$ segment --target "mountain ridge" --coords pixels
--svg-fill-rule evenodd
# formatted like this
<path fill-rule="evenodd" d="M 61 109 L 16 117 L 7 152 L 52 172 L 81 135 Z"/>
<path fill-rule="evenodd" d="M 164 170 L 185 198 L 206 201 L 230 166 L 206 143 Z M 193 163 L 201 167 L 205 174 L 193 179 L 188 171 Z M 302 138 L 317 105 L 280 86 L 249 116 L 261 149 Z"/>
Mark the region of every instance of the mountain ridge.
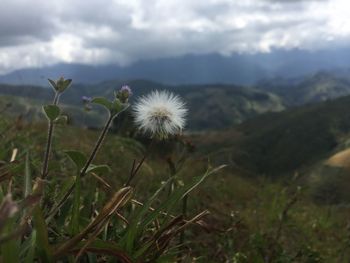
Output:
<path fill-rule="evenodd" d="M 259 115 L 246 121 L 241 124 L 226 130 L 213 132 L 204 136 L 199 134 L 194 137 L 202 147 L 202 151 L 206 151 L 212 160 L 229 163 L 231 167 L 235 167 L 250 174 L 256 174 L 276 177 L 297 172 L 303 173 L 309 171 L 332 156 L 340 150 L 344 150 L 343 145 L 345 141 L 349 146 L 350 132 L 350 113 L 348 109 L 350 104 L 350 95 L 332 100 L 290 108 L 284 111 Z"/>
<path fill-rule="evenodd" d="M 136 78 L 147 79 L 166 84 L 194 84 L 215 83 L 219 82 L 225 84 L 229 84 L 234 83 L 242 85 L 252 85 L 263 79 L 278 77 L 288 78 L 295 77 L 299 77 L 314 73 L 321 70 L 335 71 L 339 71 L 343 70 L 345 75 L 350 68 L 350 49 L 344 48 L 331 50 L 308 51 L 299 49 L 285 50 L 272 50 L 266 53 L 244 54 L 233 54 L 225 56 L 216 53 L 199 55 L 189 54 L 178 57 L 143 60 L 137 61 L 127 66 L 121 66 L 117 64 L 103 65 L 65 64 L 64 63 L 38 68 L 30 68 L 14 71 L 4 75 L 0 75 L 0 83 L 46 85 L 46 79 L 56 77 L 62 74 L 68 78 L 72 78 L 76 81 L 84 84 L 91 83 L 95 84 L 104 80 L 121 79 L 134 79 Z"/>
<path fill-rule="evenodd" d="M 222 129 L 239 123 L 258 114 L 268 111 L 279 111 L 284 109 L 284 105 L 279 97 L 268 92 L 252 88 L 235 85 L 212 84 L 202 85 L 185 85 L 171 86 L 144 80 L 122 81 L 118 80 L 116 81 L 106 81 L 97 85 L 86 85 L 73 83 L 71 87 L 62 95 L 61 101 L 68 105 L 82 108 L 82 96 L 87 96 L 96 97 L 103 96 L 107 98 L 112 98 L 114 91 L 118 89 L 124 84 L 130 85 L 134 94 L 131 99 L 132 101 L 145 94 L 153 90 L 168 90 L 174 92 L 182 97 L 187 104 L 188 109 L 191 113 L 188 120 L 188 129 L 193 130 Z M 39 101 L 45 104 L 51 101 L 53 95 L 53 91 L 46 88 L 35 86 L 24 86 L 6 85 L 2 84 L 0 87 L 0 94 L 9 96 L 24 97 Z"/>
<path fill-rule="evenodd" d="M 275 78 L 259 82 L 257 86 L 247 86 L 231 84 L 214 84 L 168 85 L 144 79 L 103 81 L 97 84 L 84 84 L 73 82 L 72 87 L 68 89 L 66 93 L 62 95 L 62 101 L 67 104 L 82 107 L 81 96 L 88 96 L 92 97 L 101 96 L 112 98 L 115 90 L 119 89 L 122 85 L 127 84 L 133 89 L 134 95 L 131 100 L 143 95 L 153 90 L 169 90 L 183 97 L 188 103 L 189 109 L 192 114 L 189 121 L 191 129 L 199 130 L 218 129 L 227 128 L 266 112 L 278 112 L 290 107 L 296 107 L 307 104 L 313 104 L 323 101 L 332 100 L 343 96 L 350 95 L 350 80 L 343 76 L 339 76 L 330 72 L 323 71 L 301 78 L 285 79 L 279 78 Z M 0 94 L 24 97 L 44 101 L 50 101 L 52 96 L 52 92 L 49 88 L 27 85 L 22 86 L 3 84 L 0 87 Z"/>

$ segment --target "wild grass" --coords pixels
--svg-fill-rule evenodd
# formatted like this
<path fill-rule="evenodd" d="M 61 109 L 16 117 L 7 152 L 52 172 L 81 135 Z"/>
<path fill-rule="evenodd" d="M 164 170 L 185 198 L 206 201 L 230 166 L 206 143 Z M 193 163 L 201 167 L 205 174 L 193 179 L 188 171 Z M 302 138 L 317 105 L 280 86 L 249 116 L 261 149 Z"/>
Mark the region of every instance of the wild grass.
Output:
<path fill-rule="evenodd" d="M 106 132 L 97 148 L 95 156 L 88 161 L 96 149 L 96 142 L 102 133 L 55 122 L 59 116 L 53 115 L 51 122 L 55 125 L 51 139 L 47 140 L 47 123 L 28 123 L 19 118 L 6 118 L 5 110 L 0 119 L 0 262 L 243 262 L 350 262 L 350 223 L 349 219 L 350 210 L 348 206 L 319 204 L 313 201 L 310 187 L 297 177 L 284 182 L 263 177 L 243 177 L 229 169 L 219 169 L 210 166 L 206 155 L 194 152 L 189 138 L 181 137 L 151 144 L 132 138 L 123 137 Z M 43 155 L 48 159 L 48 173 L 42 173 Z M 51 150 L 45 153 L 45 145 L 49 140 Z M 109 120 L 107 111 L 106 115 L 107 125 Z"/>
<path fill-rule="evenodd" d="M 117 186 L 115 181 L 103 177 L 116 171 L 105 163 L 96 163 L 96 158 L 102 147 L 113 120 L 128 107 L 126 93 L 117 93 L 112 101 L 102 98 L 95 98 L 91 101 L 102 106 L 107 110 L 106 123 L 94 144 L 91 140 L 92 147 L 89 154 L 74 150 L 53 150 L 58 143 L 54 141 L 55 127 L 66 120 L 59 107 L 59 97 L 69 86 L 72 81 L 61 78 L 56 81 L 49 80 L 55 92 L 52 104 L 42 106 L 48 121 L 48 129 L 42 162 L 38 161 L 34 151 L 26 146 L 34 143 L 34 138 L 28 137 L 22 149 L 21 138 L 10 136 L 10 130 L 17 129 L 20 122 L 3 126 L 2 133 L 5 147 L 3 153 L 4 160 L 1 169 L 1 211 L 0 226 L 2 234 L 0 241 L 2 262 L 32 262 L 37 260 L 43 262 L 65 261 L 118 262 L 149 262 L 175 260 L 181 260 L 184 254 L 182 251 L 185 239 L 185 229 L 196 224 L 209 213 L 205 210 L 187 217 L 186 208 L 183 204 L 182 214 L 177 212 L 176 206 L 182 199 L 187 200 L 187 196 L 207 177 L 221 168 L 207 168 L 203 175 L 191 178 L 185 183 L 179 183 L 177 174 L 184 159 L 175 161 L 167 159 L 171 173 L 155 183 L 156 191 L 138 200 L 133 180 L 138 174 L 146 157 L 129 159 L 129 172 L 123 168 L 124 177 L 118 177 L 123 183 Z M 59 140 L 66 141 L 76 141 L 80 144 L 79 133 L 71 137 L 65 132 Z M 121 145 L 139 150 L 140 146 L 125 139 L 118 139 Z M 126 164 L 125 155 L 121 158 L 113 150 L 114 159 L 122 159 Z M 173 240 L 180 235 L 179 243 Z M 20 179 L 21 172 L 25 173 Z M 188 151 L 184 148 L 184 155 Z M 149 155 L 145 151 L 144 156 Z"/>

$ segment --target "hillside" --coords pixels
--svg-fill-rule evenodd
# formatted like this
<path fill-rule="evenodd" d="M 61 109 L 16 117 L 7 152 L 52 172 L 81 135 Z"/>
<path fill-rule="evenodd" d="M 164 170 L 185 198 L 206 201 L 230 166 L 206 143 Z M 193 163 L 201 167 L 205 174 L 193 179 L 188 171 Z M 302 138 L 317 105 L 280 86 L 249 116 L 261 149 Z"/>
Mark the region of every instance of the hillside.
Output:
<path fill-rule="evenodd" d="M 348 226 L 348 208 L 344 206 L 333 207 L 315 204 L 304 190 L 308 185 L 300 187 L 300 181 L 290 180 L 286 183 L 261 177 L 251 178 L 235 173 L 225 168 L 219 172 L 208 176 L 196 190 L 189 195 L 186 218 L 192 218 L 207 208 L 210 212 L 197 224 L 192 224 L 186 231 L 186 246 L 179 251 L 189 254 L 189 262 L 230 262 L 231 258 L 239 262 L 264 262 L 268 255 L 271 262 L 349 262 L 350 254 L 347 248 L 348 231 L 338 231 Z M 109 133 L 96 159 L 96 164 L 107 164 L 112 168 L 96 175 L 92 173 L 82 179 L 78 227 L 81 232 L 96 215 L 110 199 L 115 191 L 121 188 L 127 180 L 133 160 L 141 160 L 146 148 L 132 138 L 125 138 Z M 23 179 L 29 177 L 29 182 L 35 182 L 34 178 L 40 175 L 42 160 L 46 139 L 46 123 L 28 123 L 6 118 L 0 114 L 0 131 L 3 146 L 0 150 L 1 170 L 1 186 L 5 189 L 11 185 L 16 199 L 22 198 Z M 154 210 L 145 211 L 139 202 L 151 200 L 153 208 L 161 212 L 168 208 L 163 205 L 170 201 L 166 182 L 170 174 L 167 159 L 154 148 L 146 160 L 132 183 L 135 190 L 133 197 L 138 201 L 118 210 L 118 216 L 113 217 L 109 226 L 106 230 L 113 234 L 110 239 L 104 232 L 95 237 L 104 241 L 110 244 L 123 244 L 121 236 L 132 221 L 140 215 L 139 211 L 144 211 L 143 219 L 153 216 Z M 76 175 L 77 169 L 65 154 L 67 149 L 76 149 L 88 155 L 101 132 L 69 126 L 56 126 L 50 169 L 45 191 L 50 207 L 64 194 Z M 43 231 L 50 239 L 49 248 L 56 249 L 57 245 L 73 236 L 69 227 L 75 198 L 69 198 L 53 219 L 43 222 L 48 222 Z M 189 154 L 176 177 L 178 181 L 176 188 L 182 187 L 204 172 L 208 166 L 215 164 L 198 150 L 196 155 Z M 170 221 L 162 215 L 155 224 L 151 224 L 149 230 L 140 232 L 138 240 L 142 244 L 159 228 L 154 226 Z M 16 239 L 16 244 L 28 240 L 35 240 L 33 247 L 39 247 L 37 239 L 29 239 L 34 231 L 28 231 Z M 181 163 L 181 147 L 168 148 L 174 161 Z M 27 243 L 13 249 L 17 257 L 25 258 L 20 252 L 27 251 Z M 22 227 L 19 219 L 10 229 L 4 228 L 7 234 Z M 180 213 L 181 206 L 171 203 L 171 214 L 176 215 Z M 98 242 L 98 256 L 103 253 Z M 168 257 L 162 262 L 176 262 Z M 177 235 L 173 242 L 174 246 L 178 246 Z M 116 260 L 108 255 L 102 259 Z M 22 260 L 9 260 L 8 262 L 22 262 Z M 155 191 L 160 192 L 155 201 Z M 204 137 L 203 144 L 211 137 Z M 15 155 L 15 162 L 8 162 Z M 118 251 L 120 247 L 113 247 L 113 251 Z M 31 229 L 38 229 L 35 223 Z M 178 222 L 171 219 L 170 224 Z M 225 138 L 216 137 L 217 141 Z M 153 250 L 159 252 L 158 246 Z M 23 213 L 17 213 L 19 218 Z M 122 213 L 123 221 L 119 218 Z M 168 231 L 164 236 L 168 238 Z"/>
<path fill-rule="evenodd" d="M 114 90 L 119 89 L 121 85 L 126 83 L 132 87 L 134 95 L 131 100 L 136 99 L 146 93 L 156 89 L 160 90 L 164 89 L 173 91 L 182 96 L 186 102 L 191 113 L 188 123 L 188 129 L 193 130 L 223 129 L 265 112 L 269 112 L 282 111 L 284 107 L 279 97 L 268 92 L 256 90 L 252 88 L 233 85 L 221 85 L 217 84 L 209 85 L 193 85 L 171 86 L 143 80 L 124 81 L 108 81 L 97 85 L 91 85 L 73 84 L 71 88 L 62 96 L 61 102 L 69 106 L 81 107 L 81 96 L 101 96 L 112 97 Z M 22 86 L 0 85 L 0 94 L 10 96 L 29 98 L 39 102 L 47 102 L 51 100 L 52 95 L 52 91 L 46 88 L 31 86 Z"/>
<path fill-rule="evenodd" d="M 289 106 L 295 106 L 324 101 L 348 95 L 350 94 L 350 80 L 340 74 L 325 72 L 319 72 L 302 78 L 286 79 L 279 78 L 262 81 L 257 85 L 257 88 L 263 90 L 271 92 L 278 95 L 283 98 L 285 104 Z"/>
<path fill-rule="evenodd" d="M 226 131 L 220 132 L 214 132 L 209 135 L 201 136 L 196 136 L 196 140 L 200 142 L 203 146 L 202 150 L 206 151 L 215 159 L 222 161 L 230 162 L 232 167 L 253 175 L 261 174 L 273 176 L 280 176 L 284 174 L 290 174 L 296 171 L 303 171 L 311 167 L 334 153 L 347 137 L 350 132 L 350 96 L 347 96 L 326 102 L 294 108 L 278 113 L 265 114 L 252 119 L 236 127 Z"/>
<path fill-rule="evenodd" d="M 40 100 L 18 96 L 2 95 L 0 98 L 0 113 L 8 116 L 15 117 L 21 116 L 21 117 L 30 122 L 34 122 L 44 118 L 42 110 L 42 105 Z M 101 113 L 101 109 L 96 109 L 95 111 L 85 112 L 83 108 L 73 105 L 66 104 L 62 106 L 62 114 L 68 116 L 68 123 L 78 126 L 99 127 L 103 125 L 103 119 Z"/>

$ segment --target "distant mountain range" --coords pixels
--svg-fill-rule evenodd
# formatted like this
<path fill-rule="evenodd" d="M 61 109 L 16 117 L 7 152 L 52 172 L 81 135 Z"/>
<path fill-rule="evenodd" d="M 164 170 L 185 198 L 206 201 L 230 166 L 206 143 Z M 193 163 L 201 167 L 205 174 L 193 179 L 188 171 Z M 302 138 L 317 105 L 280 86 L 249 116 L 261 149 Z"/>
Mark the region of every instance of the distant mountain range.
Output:
<path fill-rule="evenodd" d="M 81 96 L 103 96 L 112 98 L 113 92 L 124 84 L 130 85 L 134 93 L 132 100 L 153 90 L 170 90 L 183 97 L 187 103 L 190 112 L 188 124 L 188 128 L 195 131 L 225 129 L 261 114 L 269 112 L 279 112 L 288 108 L 330 100 L 350 94 L 350 79 L 330 72 L 319 72 L 305 77 L 288 79 L 276 78 L 259 82 L 256 86 L 247 86 L 227 84 L 177 85 L 166 85 L 147 80 L 138 80 L 122 81 L 118 80 L 108 81 L 92 85 L 74 83 L 62 97 L 62 103 L 68 106 L 82 109 Z M 49 103 L 52 97 L 52 90 L 38 86 L 26 85 L 16 85 L 0 84 L 0 95 L 30 99 L 35 104 Z M 89 125 L 96 126 L 100 125 L 100 121 L 92 117 Z M 79 115 L 75 113 L 71 115 L 79 120 Z M 95 118 L 100 118 L 99 114 L 95 114 Z"/>
<path fill-rule="evenodd" d="M 323 71 L 303 77 L 290 79 L 280 78 L 276 78 L 258 82 L 256 88 L 260 90 L 264 90 L 275 94 L 283 98 L 283 101 L 286 106 L 296 106 L 318 102 L 324 101 L 348 95 L 350 94 L 350 77 L 340 72 L 334 73 Z"/>
<path fill-rule="evenodd" d="M 113 92 L 121 87 L 121 85 L 127 83 L 132 87 L 133 95 L 132 100 L 155 89 L 160 90 L 170 90 L 183 97 L 189 109 L 188 125 L 187 128 L 191 130 L 202 131 L 210 129 L 222 129 L 240 123 L 245 120 L 265 112 L 280 111 L 285 108 L 280 97 L 263 90 L 258 90 L 253 88 L 234 85 L 213 84 L 201 85 L 178 85 L 174 86 L 161 84 L 145 80 L 136 80 L 123 82 L 116 80 L 93 85 L 74 84 L 62 95 L 61 102 L 67 106 L 67 113 L 76 118 L 75 123 L 80 123 L 76 110 L 72 106 L 81 110 L 82 108 L 81 96 L 91 96 L 93 97 L 104 96 L 108 98 L 113 98 Z M 17 107 L 16 102 L 24 103 L 26 101 L 10 98 L 27 98 L 26 108 L 30 105 L 37 105 L 50 103 L 54 92 L 50 89 L 37 86 L 25 86 L 0 84 L 0 95 L 7 96 L 9 101 L 13 102 L 13 107 Z M 88 126 L 99 126 L 104 115 L 100 113 L 94 116 L 98 119 L 90 119 Z M 87 113 L 88 116 L 93 113 Z M 20 107 L 24 108 L 25 104 Z"/>
<path fill-rule="evenodd" d="M 350 49 L 344 49 L 313 51 L 296 50 L 274 50 L 269 53 L 245 54 L 234 54 L 230 56 L 224 56 L 216 54 L 200 55 L 188 55 L 180 57 L 158 59 L 139 61 L 126 67 L 122 67 L 117 65 L 102 65 L 96 66 L 76 64 L 60 64 L 39 68 L 32 68 L 17 70 L 8 74 L 0 76 L 0 83 L 4 83 L 20 85 L 25 84 L 47 86 L 47 78 L 56 78 L 62 75 L 68 78 L 73 78 L 77 83 L 90 84 L 96 84 L 105 80 L 122 79 L 146 79 L 161 83 L 172 84 L 196 84 L 215 83 L 230 84 L 235 83 L 241 85 L 252 85 L 261 80 L 279 77 L 284 78 L 291 78 L 300 77 L 315 73 L 321 70 L 325 70 L 334 72 L 342 72 L 343 75 L 348 75 L 350 67 Z"/>
<path fill-rule="evenodd" d="M 85 113 L 81 104 L 81 96 L 103 96 L 112 98 L 114 90 L 119 89 L 122 84 L 130 84 L 134 93 L 132 100 L 154 89 L 172 91 L 183 97 L 190 111 L 187 129 L 194 143 L 199 146 L 198 152 L 207 154 L 212 163 L 225 163 L 238 175 L 251 176 L 264 175 L 277 178 L 286 175 L 300 174 L 303 181 L 310 181 L 310 188 L 316 200 L 325 200 L 327 192 L 337 193 L 338 199 L 331 202 L 350 201 L 348 191 L 349 173 L 339 165 L 350 166 L 348 159 L 350 152 L 346 150 L 350 144 L 350 80 L 345 71 L 330 72 L 322 71 L 302 77 L 286 78 L 274 78 L 258 82 L 255 86 L 230 85 L 225 84 L 185 85 L 166 85 L 147 80 L 107 81 L 92 85 L 74 83 L 61 98 L 64 113 L 68 114 L 73 124 L 100 128 L 106 116 L 99 107 Z M 18 115 L 23 113 L 31 119 L 43 118 L 40 105 L 50 103 L 54 92 L 50 89 L 37 86 L 6 85 L 0 84 L 0 111 L 4 114 Z M 13 104 L 4 113 L 3 108 L 9 101 Z"/>

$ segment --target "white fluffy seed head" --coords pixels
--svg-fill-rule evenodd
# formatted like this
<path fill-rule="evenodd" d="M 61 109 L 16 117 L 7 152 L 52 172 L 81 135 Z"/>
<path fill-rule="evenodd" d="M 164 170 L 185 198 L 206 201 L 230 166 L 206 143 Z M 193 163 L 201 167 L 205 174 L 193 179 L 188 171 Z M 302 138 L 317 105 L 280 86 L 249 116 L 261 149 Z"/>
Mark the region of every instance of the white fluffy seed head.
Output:
<path fill-rule="evenodd" d="M 165 138 L 169 135 L 175 134 L 179 132 L 184 128 L 187 111 L 185 104 L 180 98 L 172 93 L 165 91 L 152 91 L 149 95 L 141 97 L 135 105 L 134 108 L 135 122 L 139 129 L 144 132 L 160 138 Z"/>

